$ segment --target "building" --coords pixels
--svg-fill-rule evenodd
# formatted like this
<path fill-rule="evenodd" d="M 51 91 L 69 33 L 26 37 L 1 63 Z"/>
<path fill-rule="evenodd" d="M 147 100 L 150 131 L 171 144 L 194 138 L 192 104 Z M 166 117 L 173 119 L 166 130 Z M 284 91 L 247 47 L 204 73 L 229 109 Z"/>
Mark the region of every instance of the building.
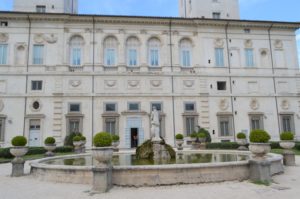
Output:
<path fill-rule="evenodd" d="M 189 18 L 204 18 L 225 19 L 240 19 L 239 8 L 239 0 L 179 0 L 179 15 L 180 17 Z"/>
<path fill-rule="evenodd" d="M 12 137 L 23 134 L 28 138 L 30 146 L 41 146 L 45 137 L 54 136 L 59 144 L 63 144 L 65 137 L 73 132 L 82 132 L 87 138 L 87 145 L 91 147 L 93 134 L 103 131 L 121 135 L 121 148 L 132 148 L 134 136 L 138 137 L 139 144 L 150 137 L 150 115 L 151 107 L 156 106 L 161 112 L 161 134 L 169 144 L 174 145 L 175 134 L 182 133 L 186 136 L 190 135 L 198 125 L 210 131 L 213 141 L 218 142 L 235 140 L 235 135 L 239 132 L 249 133 L 251 129 L 265 129 L 271 134 L 274 141 L 279 139 L 280 132 L 292 130 L 300 140 L 300 76 L 298 64 L 295 31 L 300 27 L 299 23 L 202 18 L 189 19 L 185 18 L 115 16 L 108 16 L 46 13 L 10 12 L 0 12 L 0 146 L 9 146 Z"/>

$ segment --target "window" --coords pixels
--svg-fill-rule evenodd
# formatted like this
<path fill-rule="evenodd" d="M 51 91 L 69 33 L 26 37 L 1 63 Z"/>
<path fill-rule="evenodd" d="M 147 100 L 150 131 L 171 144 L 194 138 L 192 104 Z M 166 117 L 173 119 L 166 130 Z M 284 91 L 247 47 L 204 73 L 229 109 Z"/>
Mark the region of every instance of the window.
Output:
<path fill-rule="evenodd" d="M 0 64 L 5 65 L 3 64 L 7 64 L 7 44 L 0 44 Z"/>
<path fill-rule="evenodd" d="M 185 117 L 186 129 L 186 135 L 188 136 L 192 134 L 195 130 L 196 124 L 195 119 L 196 121 L 196 117 L 190 116 L 192 117 L 187 117 L 189 116 Z"/>
<path fill-rule="evenodd" d="M 185 106 L 184 108 L 186 109 L 184 109 L 186 113 L 187 112 L 191 112 L 195 111 L 195 103 L 185 103 L 184 107 Z"/>
<path fill-rule="evenodd" d="M 295 132 L 294 129 L 294 116 L 292 115 L 281 115 L 281 122 L 282 128 L 282 132 Z"/>
<path fill-rule="evenodd" d="M 218 121 L 219 119 L 219 133 L 220 137 L 225 137 L 232 136 L 232 116 L 219 116 Z"/>
<path fill-rule="evenodd" d="M 1 27 L 7 27 L 8 26 L 8 22 L 6 21 L 1 21 L 0 24 Z"/>
<path fill-rule="evenodd" d="M 184 39 L 182 40 L 181 40 L 180 44 L 181 62 L 181 66 L 184 67 L 191 67 L 191 52 L 192 44 L 190 40 L 188 39 Z"/>
<path fill-rule="evenodd" d="M 39 64 L 39 65 L 43 64 L 43 59 L 44 49 L 44 45 L 34 45 L 33 48 L 33 64 Z"/>
<path fill-rule="evenodd" d="M 45 13 L 46 11 L 46 6 L 42 5 L 37 5 L 36 8 L 36 12 L 41 13 Z"/>
<path fill-rule="evenodd" d="M 106 103 L 105 106 L 105 112 L 116 112 L 117 111 L 116 104 L 114 103 Z"/>
<path fill-rule="evenodd" d="M 212 15 L 213 19 L 220 19 L 221 17 L 221 13 L 219 12 L 213 12 Z"/>
<path fill-rule="evenodd" d="M 74 103 L 70 104 L 69 105 L 69 112 L 80 112 L 81 111 L 80 108 L 80 104 L 76 103 L 72 104 Z"/>
<path fill-rule="evenodd" d="M 251 32 L 251 30 L 249 29 L 244 29 L 244 31 L 246 34 L 250 34 Z"/>
<path fill-rule="evenodd" d="M 5 118 L 0 118 L 0 142 L 4 142 L 4 138 L 5 128 Z"/>
<path fill-rule="evenodd" d="M 224 49 L 222 48 L 216 48 L 215 51 L 216 66 L 219 67 L 224 67 Z"/>
<path fill-rule="evenodd" d="M 39 110 L 40 108 L 40 103 L 38 101 L 34 101 L 36 102 L 33 102 L 32 106 L 34 110 Z"/>
<path fill-rule="evenodd" d="M 153 109 L 153 107 L 156 107 L 157 112 L 158 111 L 162 111 L 162 103 L 158 103 L 154 102 L 155 103 L 151 103 L 151 110 L 150 111 L 154 110 Z"/>
<path fill-rule="evenodd" d="M 224 81 L 219 81 L 221 82 L 217 82 L 217 90 L 221 91 L 225 91 L 227 88 L 226 87 L 226 83 L 228 82 Z"/>
<path fill-rule="evenodd" d="M 104 42 L 104 60 L 105 66 L 115 66 L 117 62 L 116 60 L 117 54 L 117 50 L 118 42 L 116 38 L 112 36 L 110 36 L 106 38 Z"/>
<path fill-rule="evenodd" d="M 31 90 L 34 91 L 41 91 L 42 90 L 43 82 L 44 81 L 31 81 Z"/>
<path fill-rule="evenodd" d="M 250 117 L 250 126 L 251 130 L 256 130 L 260 129 L 262 130 L 264 129 L 263 122 L 263 115 L 252 115 L 248 116 Z"/>
<path fill-rule="evenodd" d="M 246 64 L 247 67 L 253 67 L 254 65 L 254 58 L 253 49 L 245 49 Z"/>
<path fill-rule="evenodd" d="M 149 53 L 149 65 L 152 67 L 158 67 L 160 64 L 160 45 L 161 45 L 159 40 L 157 38 L 154 38 L 150 39 L 148 43 Z"/>
<path fill-rule="evenodd" d="M 79 119 L 78 119 L 73 118 L 69 119 L 69 134 L 76 134 L 81 133 L 80 126 L 81 126 L 80 124 L 81 120 Z"/>
<path fill-rule="evenodd" d="M 82 65 L 82 60 L 83 54 L 82 50 L 84 45 L 84 41 L 82 37 L 80 36 L 73 36 L 70 40 L 70 61 L 71 65 L 77 67 Z"/>
<path fill-rule="evenodd" d="M 127 39 L 126 45 L 127 49 L 127 62 L 128 66 L 137 66 L 138 64 L 138 56 L 139 40 L 135 37 L 129 37 L 131 38 Z"/>
<path fill-rule="evenodd" d="M 113 135 L 117 134 L 116 129 L 116 122 L 117 122 L 116 118 L 106 118 L 105 121 L 105 131 Z"/>
<path fill-rule="evenodd" d="M 131 111 L 139 111 L 140 109 L 140 104 L 138 103 L 128 103 L 128 110 Z"/>

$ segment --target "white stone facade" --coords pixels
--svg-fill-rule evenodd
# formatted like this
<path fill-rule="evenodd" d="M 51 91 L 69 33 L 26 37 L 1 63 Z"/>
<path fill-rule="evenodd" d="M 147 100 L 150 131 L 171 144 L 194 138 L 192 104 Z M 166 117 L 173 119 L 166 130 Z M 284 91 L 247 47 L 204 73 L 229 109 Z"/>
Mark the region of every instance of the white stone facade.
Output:
<path fill-rule="evenodd" d="M 52 14 L 35 14 L 7 12 L 0 14 L 0 47 L 6 48 L 7 59 L 0 66 L 0 112 L 1 146 L 9 146 L 11 138 L 17 135 L 24 135 L 30 140 L 29 145 L 43 145 L 43 140 L 49 136 L 54 136 L 60 145 L 71 129 L 83 133 L 87 138 L 87 145 L 91 146 L 94 133 L 109 129 L 120 135 L 122 148 L 132 148 L 133 136 L 137 133 L 138 145 L 150 136 L 150 119 L 151 103 L 160 103 L 162 111 L 162 135 L 170 145 L 174 145 L 175 134 L 182 133 L 186 135 L 198 125 L 209 130 L 214 142 L 235 140 L 235 134 L 241 131 L 249 133 L 251 126 L 263 128 L 271 134 L 273 140 L 278 140 L 280 132 L 290 128 L 300 140 L 300 75 L 298 65 L 295 31 L 300 24 L 290 23 L 247 21 L 229 21 L 206 19 L 191 20 L 176 18 L 168 18 L 70 15 Z M 130 51 L 136 59 L 129 59 Z"/>
<path fill-rule="evenodd" d="M 180 17 L 191 18 L 205 18 L 226 19 L 240 19 L 239 2 L 239 0 L 178 0 L 179 4 L 179 15 Z"/>

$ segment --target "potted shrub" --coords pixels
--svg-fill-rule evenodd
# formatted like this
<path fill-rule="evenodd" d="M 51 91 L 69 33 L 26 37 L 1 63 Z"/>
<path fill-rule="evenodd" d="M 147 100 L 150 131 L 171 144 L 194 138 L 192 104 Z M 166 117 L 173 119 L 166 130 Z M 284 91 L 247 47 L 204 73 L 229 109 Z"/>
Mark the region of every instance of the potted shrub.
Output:
<path fill-rule="evenodd" d="M 289 150 L 295 147 L 294 134 L 291 132 L 283 132 L 282 134 L 281 132 L 280 138 L 281 142 L 280 140 L 280 146 L 284 149 Z"/>
<path fill-rule="evenodd" d="M 73 140 L 73 144 L 75 148 L 75 153 L 81 153 L 81 147 L 82 143 L 81 140 L 81 136 L 78 135 L 74 137 Z"/>
<path fill-rule="evenodd" d="M 93 137 L 93 143 L 94 147 L 92 149 L 92 154 L 93 158 L 97 160 L 100 164 L 110 164 L 112 158 L 113 152 L 112 142 L 112 138 L 110 134 L 106 132 L 102 132 L 97 134 Z"/>
<path fill-rule="evenodd" d="M 190 141 L 195 142 L 196 141 L 198 136 L 196 132 L 195 132 L 191 134 L 190 137 Z"/>
<path fill-rule="evenodd" d="M 241 132 L 239 133 L 238 133 L 236 137 L 237 137 L 237 142 L 240 147 L 239 146 L 238 150 L 248 150 L 246 146 L 247 145 L 247 141 L 246 134 Z"/>
<path fill-rule="evenodd" d="M 47 137 L 44 141 L 45 146 L 44 147 L 47 151 L 45 155 L 51 157 L 49 156 L 54 156 L 54 153 L 53 152 L 56 148 L 56 141 L 54 137 Z"/>
<path fill-rule="evenodd" d="M 179 150 L 183 150 L 183 147 L 182 146 L 184 142 L 184 136 L 182 134 L 178 134 L 174 137 L 176 137 L 176 141 L 177 149 Z"/>
<path fill-rule="evenodd" d="M 120 137 L 117 135 L 112 135 L 112 146 L 113 146 L 115 151 L 118 151 L 118 148 L 116 147 L 118 147 L 120 143 L 119 139 L 120 141 Z"/>
<path fill-rule="evenodd" d="M 206 134 L 202 132 L 201 132 L 197 134 L 198 140 L 202 143 L 206 142 Z"/>
<path fill-rule="evenodd" d="M 266 154 L 270 152 L 271 149 L 269 141 L 271 138 L 269 134 L 266 131 L 262 130 L 252 130 L 250 134 L 250 143 L 249 148 L 256 158 L 263 158 Z"/>
<path fill-rule="evenodd" d="M 16 161 L 15 162 L 19 160 L 19 161 L 23 161 L 22 157 L 28 152 L 28 147 L 26 147 L 27 141 L 27 139 L 23 136 L 17 136 L 12 139 L 11 143 L 13 146 L 14 147 L 10 148 L 10 153 L 16 158 L 12 161 Z"/>

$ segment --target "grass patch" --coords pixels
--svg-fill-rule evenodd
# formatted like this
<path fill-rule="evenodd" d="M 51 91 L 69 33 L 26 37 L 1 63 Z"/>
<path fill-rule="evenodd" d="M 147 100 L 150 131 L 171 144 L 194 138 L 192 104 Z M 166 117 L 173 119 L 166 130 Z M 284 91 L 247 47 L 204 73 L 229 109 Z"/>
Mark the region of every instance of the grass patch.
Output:
<path fill-rule="evenodd" d="M 43 154 L 37 154 L 35 155 L 27 155 L 23 157 L 25 161 L 26 160 L 33 160 L 45 158 L 45 155 Z M 0 164 L 7 163 L 11 162 L 13 158 L 8 158 L 10 159 L 4 158 L 0 158 Z M 67 153 L 55 153 L 55 156 L 59 156 L 70 155 L 74 154 L 73 152 L 69 152 Z"/>
<path fill-rule="evenodd" d="M 256 181 L 252 181 L 250 182 L 256 185 L 265 186 L 270 186 L 271 184 L 272 183 L 268 181 L 264 181 L 258 180 Z"/>
<path fill-rule="evenodd" d="M 285 149 L 272 149 L 271 152 L 274 153 L 279 154 L 283 154 L 284 150 Z M 300 155 L 300 150 L 295 149 L 291 150 L 296 154 L 294 155 Z"/>

